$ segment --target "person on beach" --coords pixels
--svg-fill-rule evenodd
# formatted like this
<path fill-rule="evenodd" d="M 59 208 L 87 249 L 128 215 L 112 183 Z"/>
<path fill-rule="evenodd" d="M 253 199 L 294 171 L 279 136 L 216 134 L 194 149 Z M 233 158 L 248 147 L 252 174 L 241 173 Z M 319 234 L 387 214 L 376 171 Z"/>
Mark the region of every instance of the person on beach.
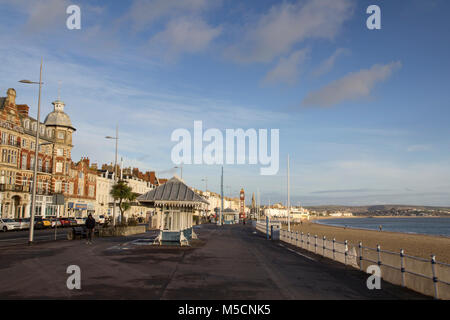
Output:
<path fill-rule="evenodd" d="M 92 244 L 92 237 L 95 227 L 96 222 L 94 218 L 93 219 L 92 214 L 89 214 L 88 218 L 86 220 L 85 227 L 86 225 L 87 233 L 87 244 Z"/>
<path fill-rule="evenodd" d="M 382 225 L 379 225 L 379 230 L 381 233 L 382 229 Z"/>

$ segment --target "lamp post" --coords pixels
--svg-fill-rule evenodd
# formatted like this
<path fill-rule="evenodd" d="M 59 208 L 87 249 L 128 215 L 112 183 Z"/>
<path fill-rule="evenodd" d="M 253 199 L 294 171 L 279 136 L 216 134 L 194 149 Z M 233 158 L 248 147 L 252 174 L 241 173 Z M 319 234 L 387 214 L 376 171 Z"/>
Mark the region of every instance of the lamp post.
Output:
<path fill-rule="evenodd" d="M 205 183 L 205 192 L 207 192 L 208 187 L 207 189 L 208 185 L 208 180 L 206 176 L 205 178 L 200 181 L 204 181 Z"/>
<path fill-rule="evenodd" d="M 118 125 L 116 125 L 116 135 L 115 137 L 109 136 L 104 137 L 107 139 L 112 139 L 116 141 L 115 146 L 115 154 L 114 173 L 114 182 L 118 181 L 117 180 L 117 174 L 116 170 L 117 166 L 118 148 L 118 142 L 119 138 L 118 131 Z M 116 222 L 116 201 L 114 198 L 113 217 L 113 226 L 115 226 Z"/>
<path fill-rule="evenodd" d="M 36 202 L 36 197 L 37 175 L 38 163 L 39 153 L 38 155 L 39 149 L 39 144 L 40 122 L 40 105 L 41 101 L 42 79 L 42 71 L 43 59 L 41 59 L 40 70 L 40 75 L 39 82 L 35 82 L 28 80 L 22 80 L 18 82 L 29 84 L 39 84 L 38 106 L 37 117 L 37 128 L 35 144 L 35 160 L 33 172 L 33 183 L 32 188 L 31 207 L 31 211 L 29 235 L 29 239 L 28 243 L 30 246 L 33 242 L 34 236 L 34 225 Z"/>
<path fill-rule="evenodd" d="M 179 167 L 180 171 L 180 177 L 182 181 L 183 177 L 183 168 L 182 164 L 179 166 L 175 166 L 174 169 L 178 169 Z"/>

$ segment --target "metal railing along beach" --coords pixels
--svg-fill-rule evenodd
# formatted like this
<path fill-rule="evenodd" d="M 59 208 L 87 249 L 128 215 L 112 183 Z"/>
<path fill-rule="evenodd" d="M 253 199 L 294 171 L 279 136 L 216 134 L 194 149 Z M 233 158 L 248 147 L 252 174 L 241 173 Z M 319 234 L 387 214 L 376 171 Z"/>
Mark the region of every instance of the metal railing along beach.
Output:
<path fill-rule="evenodd" d="M 341 242 L 334 239 L 328 239 L 324 236 L 294 231 L 290 231 L 279 228 L 280 222 L 270 222 L 269 229 L 264 222 L 256 222 L 255 228 L 264 234 L 268 230 L 270 238 L 282 241 L 289 244 L 309 251 L 365 272 L 370 265 L 377 265 L 381 271 L 381 278 L 388 282 L 408 288 L 426 295 L 432 296 L 438 299 L 450 299 L 450 265 L 442 262 L 437 261 L 435 256 L 431 255 L 430 259 L 426 259 L 405 254 L 404 249 L 397 252 L 382 250 L 380 244 L 375 248 L 363 246 L 363 243 L 353 244 L 346 240 Z M 272 224 L 277 227 L 272 229 Z"/>

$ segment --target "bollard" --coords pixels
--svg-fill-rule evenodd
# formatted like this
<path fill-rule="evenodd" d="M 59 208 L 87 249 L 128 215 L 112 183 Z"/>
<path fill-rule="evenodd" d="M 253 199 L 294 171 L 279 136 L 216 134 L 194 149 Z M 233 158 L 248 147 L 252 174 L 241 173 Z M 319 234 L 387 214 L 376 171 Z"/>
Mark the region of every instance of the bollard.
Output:
<path fill-rule="evenodd" d="M 431 255 L 431 264 L 433 277 L 433 281 L 435 293 L 435 299 L 439 299 L 438 294 L 438 280 L 436 272 L 436 262 L 435 255 Z"/>
<path fill-rule="evenodd" d="M 404 250 L 402 249 L 400 250 L 401 264 L 401 271 L 402 283 L 402 287 L 405 287 L 405 276 L 404 259 Z"/>
<path fill-rule="evenodd" d="M 317 253 L 317 235 L 315 235 L 315 246 L 314 244 L 315 248 L 314 252 Z"/>
<path fill-rule="evenodd" d="M 332 245 L 333 256 L 333 260 L 337 260 L 335 258 L 335 243 L 336 241 L 334 237 L 332 241 L 333 247 Z"/>
<path fill-rule="evenodd" d="M 359 257 L 360 267 L 360 271 L 364 270 L 363 269 L 362 262 L 363 264 L 362 249 L 362 242 L 359 242 Z"/>
<path fill-rule="evenodd" d="M 345 254 L 344 252 L 345 260 L 345 265 L 347 265 L 347 261 L 348 249 L 348 242 L 349 241 L 345 240 Z"/>
<path fill-rule="evenodd" d="M 381 250 L 380 245 L 377 245 L 378 259 L 378 266 L 381 266 L 382 262 L 381 261 Z"/>
<path fill-rule="evenodd" d="M 323 236 L 323 256 L 325 256 L 325 250 L 326 238 L 327 237 Z"/>

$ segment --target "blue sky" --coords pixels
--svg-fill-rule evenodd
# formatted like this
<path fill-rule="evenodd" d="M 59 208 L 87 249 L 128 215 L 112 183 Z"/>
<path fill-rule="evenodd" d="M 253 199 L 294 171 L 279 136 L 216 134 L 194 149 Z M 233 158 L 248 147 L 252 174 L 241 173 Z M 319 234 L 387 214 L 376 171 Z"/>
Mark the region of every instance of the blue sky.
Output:
<path fill-rule="evenodd" d="M 259 176 L 259 166 L 241 165 L 225 166 L 225 193 L 235 195 L 242 186 L 249 195 L 259 189 L 262 203 L 284 201 L 286 197 L 286 155 L 291 154 L 291 203 L 308 205 L 325 204 L 407 204 L 450 205 L 450 133 L 449 125 L 450 79 L 449 2 L 444 0 L 376 1 L 330 0 L 268 1 L 186 0 L 182 1 L 142 0 L 126 1 L 0 0 L 0 73 L 0 90 L 4 95 L 8 87 L 16 87 L 18 103 L 28 103 L 36 113 L 37 89 L 17 83 L 22 78 L 38 78 L 40 56 L 44 58 L 43 114 L 52 111 L 51 102 L 57 98 L 58 81 L 61 81 L 61 97 L 77 131 L 74 137 L 73 159 L 88 155 L 93 162 L 111 162 L 114 158 L 114 144 L 103 137 L 113 134 L 117 121 L 120 127 L 119 153 L 126 165 L 157 171 L 164 177 L 173 174 L 170 152 L 175 143 L 170 141 L 171 132 L 179 127 L 193 131 L 193 120 L 202 120 L 204 128 L 255 128 L 280 129 L 280 172 L 274 176 Z M 209 189 L 220 191 L 220 166 L 185 165 L 182 177 L 191 185 L 204 189 L 203 177 L 207 177 Z M 82 30 L 67 30 L 65 9 L 72 4 L 81 6 Z M 372 4 L 379 4 L 382 16 L 382 30 L 366 29 L 366 8 Z"/>

